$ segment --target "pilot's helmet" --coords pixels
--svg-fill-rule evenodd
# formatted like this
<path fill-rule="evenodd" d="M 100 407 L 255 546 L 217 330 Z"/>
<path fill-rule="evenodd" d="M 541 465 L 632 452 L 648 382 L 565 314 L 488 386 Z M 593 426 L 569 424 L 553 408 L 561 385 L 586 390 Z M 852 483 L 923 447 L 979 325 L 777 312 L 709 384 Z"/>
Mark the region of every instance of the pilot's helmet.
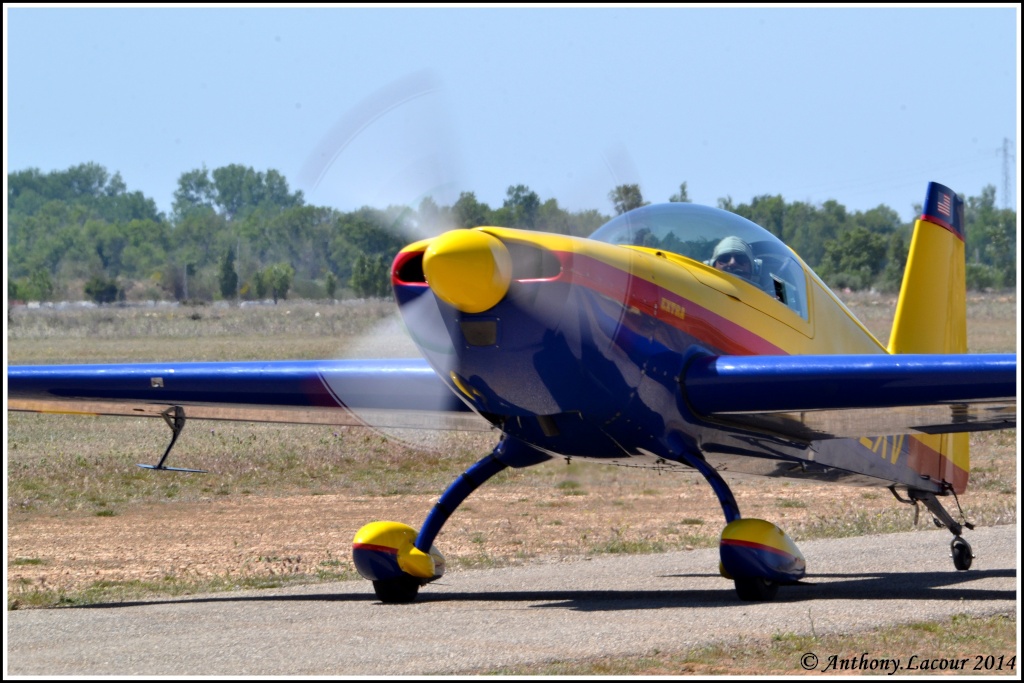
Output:
<path fill-rule="evenodd" d="M 754 259 L 753 252 L 749 244 L 742 239 L 736 236 L 728 236 L 720 241 L 714 250 L 710 265 L 714 265 L 720 258 L 733 254 L 744 255 L 752 271 L 754 264 Z"/>

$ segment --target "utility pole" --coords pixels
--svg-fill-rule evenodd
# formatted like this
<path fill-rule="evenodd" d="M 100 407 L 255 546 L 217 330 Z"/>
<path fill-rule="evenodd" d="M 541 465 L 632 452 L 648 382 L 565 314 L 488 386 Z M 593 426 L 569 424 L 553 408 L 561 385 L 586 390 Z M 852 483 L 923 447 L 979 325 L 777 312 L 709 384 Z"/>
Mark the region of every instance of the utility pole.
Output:
<path fill-rule="evenodd" d="M 1010 139 L 1004 137 L 1002 149 L 1003 163 L 1003 199 L 1004 209 L 1008 209 L 1016 202 L 1011 202 L 1012 189 L 1015 189 L 1015 178 L 1011 178 L 1015 162 L 1015 158 L 1010 146 Z"/>

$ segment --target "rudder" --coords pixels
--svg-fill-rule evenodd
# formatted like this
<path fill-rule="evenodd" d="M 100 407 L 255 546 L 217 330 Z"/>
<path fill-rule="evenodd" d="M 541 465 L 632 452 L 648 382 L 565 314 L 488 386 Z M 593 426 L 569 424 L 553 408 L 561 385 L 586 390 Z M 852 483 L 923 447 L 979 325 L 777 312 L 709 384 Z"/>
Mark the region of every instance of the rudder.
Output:
<path fill-rule="evenodd" d="M 967 353 L 964 201 L 948 187 L 932 182 L 928 187 L 922 214 L 916 221 L 888 348 L 891 354 L 916 353 Z M 935 436 L 915 435 L 911 450 L 920 449 L 919 462 L 931 461 L 928 470 L 950 484 L 957 494 L 966 488 L 969 469 L 969 441 L 966 433 Z"/>

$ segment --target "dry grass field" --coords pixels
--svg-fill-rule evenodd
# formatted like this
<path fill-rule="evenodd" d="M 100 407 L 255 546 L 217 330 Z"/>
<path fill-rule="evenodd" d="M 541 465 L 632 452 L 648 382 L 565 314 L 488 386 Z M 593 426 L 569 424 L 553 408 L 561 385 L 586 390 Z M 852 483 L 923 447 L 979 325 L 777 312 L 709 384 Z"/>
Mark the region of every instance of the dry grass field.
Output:
<path fill-rule="evenodd" d="M 172 454 L 173 466 L 206 468 L 210 474 L 152 473 L 134 465 L 158 460 L 170 435 L 161 419 L 7 414 L 7 554 L 8 610 L 354 577 L 349 546 L 357 528 L 374 519 L 392 519 L 418 526 L 446 484 L 493 446 L 494 434 L 432 434 L 415 447 L 364 429 L 311 426 L 191 421 Z M 721 511 L 709 486 L 693 475 L 560 462 L 500 474 L 459 508 L 437 541 L 453 569 L 543 561 L 599 553 L 648 552 L 715 546 L 722 525 Z M 10 364 L 391 356 L 415 354 L 387 302 L 283 302 L 279 306 L 108 308 L 56 310 L 19 308 L 8 311 L 7 351 Z M 915 529 L 913 508 L 896 502 L 886 489 L 821 486 L 765 480 L 735 483 L 734 491 L 744 515 L 774 520 L 796 540 Z M 972 434 L 972 487 L 960 501 L 969 520 L 983 526 L 1017 521 L 1017 431 Z M 1017 297 L 1011 293 L 969 294 L 969 346 L 978 353 L 1017 350 Z M 885 343 L 896 302 L 892 295 L 846 294 L 846 304 Z M 625 672 L 658 671 L 642 665 Z M 932 524 L 923 512 L 921 529 Z"/>

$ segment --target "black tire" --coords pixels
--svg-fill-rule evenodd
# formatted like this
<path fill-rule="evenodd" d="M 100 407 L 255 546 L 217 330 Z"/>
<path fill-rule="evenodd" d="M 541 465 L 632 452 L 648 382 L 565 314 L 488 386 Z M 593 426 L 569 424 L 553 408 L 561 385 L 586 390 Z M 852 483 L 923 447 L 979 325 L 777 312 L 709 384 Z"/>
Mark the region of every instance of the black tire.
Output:
<path fill-rule="evenodd" d="M 738 597 L 744 601 L 756 601 L 763 602 L 772 601 L 776 596 L 779 585 L 777 582 L 757 577 L 747 577 L 743 578 L 736 578 L 734 581 Z"/>
<path fill-rule="evenodd" d="M 973 557 L 973 553 L 970 545 L 962 537 L 956 537 L 951 544 L 951 551 L 955 568 L 960 571 L 965 571 L 971 568 Z"/>
<path fill-rule="evenodd" d="M 385 604 L 403 604 L 415 601 L 421 584 L 419 580 L 413 577 L 403 576 L 392 579 L 373 581 L 374 590 L 378 598 Z"/>

